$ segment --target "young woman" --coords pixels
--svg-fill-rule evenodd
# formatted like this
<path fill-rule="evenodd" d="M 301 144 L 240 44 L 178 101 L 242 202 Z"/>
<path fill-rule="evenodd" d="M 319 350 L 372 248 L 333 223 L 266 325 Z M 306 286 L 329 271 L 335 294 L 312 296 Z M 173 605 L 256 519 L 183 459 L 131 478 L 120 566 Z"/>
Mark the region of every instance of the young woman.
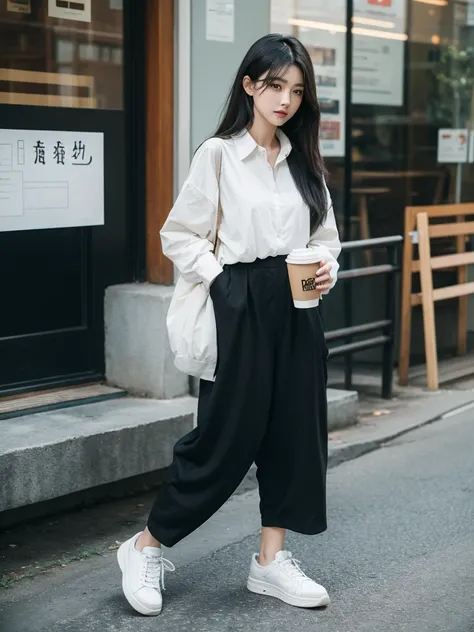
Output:
<path fill-rule="evenodd" d="M 164 570 L 174 570 L 173 565 L 162 557 L 161 544 L 170 548 L 210 518 L 233 493 L 254 461 L 257 466 L 262 524 L 260 552 L 252 557 L 247 587 L 255 593 L 277 597 L 290 604 L 306 608 L 329 604 L 327 591 L 304 574 L 290 552 L 283 550 L 286 529 L 305 534 L 319 534 L 326 529 L 326 477 L 327 457 L 326 346 L 318 308 L 296 309 L 292 300 L 285 257 L 295 248 L 315 248 L 321 258 L 317 275 L 319 289 L 326 294 L 335 282 L 340 244 L 319 147 L 319 112 L 312 61 L 303 45 L 294 37 L 272 34 L 262 38 L 250 48 L 239 69 L 217 134 L 198 148 L 187 179 L 161 232 L 163 250 L 185 277 L 209 287 L 216 319 L 219 358 L 214 382 L 201 380 L 197 427 L 177 443 L 166 480 L 153 507 L 145 530 L 121 545 L 118 556 L 123 575 L 123 589 L 128 602 L 141 614 L 154 615 L 161 613 Z M 217 259 L 212 241 L 219 203 L 223 211 L 218 235 L 221 243 Z"/>

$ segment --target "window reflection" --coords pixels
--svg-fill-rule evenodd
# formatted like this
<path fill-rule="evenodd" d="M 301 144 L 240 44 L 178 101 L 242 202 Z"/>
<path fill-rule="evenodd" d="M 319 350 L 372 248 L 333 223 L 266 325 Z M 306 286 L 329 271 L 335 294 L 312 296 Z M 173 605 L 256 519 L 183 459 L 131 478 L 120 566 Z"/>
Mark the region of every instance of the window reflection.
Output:
<path fill-rule="evenodd" d="M 72 9 L 61 9 L 66 3 L 52 3 L 47 0 L 13 0 L 0 4 L 0 103 L 81 108 L 121 109 L 123 86 L 122 70 L 123 38 L 121 3 L 108 0 L 70 4 L 83 15 L 71 13 Z"/>
<path fill-rule="evenodd" d="M 474 12 L 468 2 L 431 2 L 416 0 L 354 0 L 352 67 L 352 117 L 350 122 L 352 150 L 351 156 L 344 156 L 345 77 L 346 1 L 294 0 L 272 0 L 272 19 L 271 30 L 295 35 L 307 46 L 314 64 L 322 115 L 321 130 L 321 147 L 331 175 L 331 192 L 338 198 L 338 190 L 343 188 L 344 165 L 351 161 L 352 177 L 350 219 L 350 235 L 343 235 L 344 240 L 404 233 L 404 207 L 411 206 L 474 200 L 473 164 L 460 166 L 438 163 L 438 130 L 444 128 L 473 128 L 474 54 Z M 335 208 L 341 215 L 341 206 Z"/>

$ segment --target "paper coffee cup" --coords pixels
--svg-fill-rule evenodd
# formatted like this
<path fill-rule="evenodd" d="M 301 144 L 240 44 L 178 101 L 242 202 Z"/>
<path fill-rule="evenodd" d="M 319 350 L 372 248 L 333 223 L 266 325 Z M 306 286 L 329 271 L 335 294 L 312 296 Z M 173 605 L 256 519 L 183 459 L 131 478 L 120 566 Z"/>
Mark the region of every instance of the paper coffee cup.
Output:
<path fill-rule="evenodd" d="M 296 308 L 311 308 L 317 306 L 322 292 L 316 288 L 318 280 L 317 281 L 316 273 L 319 268 L 320 255 L 308 248 L 303 248 L 294 250 L 289 254 L 286 260 L 293 300 Z"/>

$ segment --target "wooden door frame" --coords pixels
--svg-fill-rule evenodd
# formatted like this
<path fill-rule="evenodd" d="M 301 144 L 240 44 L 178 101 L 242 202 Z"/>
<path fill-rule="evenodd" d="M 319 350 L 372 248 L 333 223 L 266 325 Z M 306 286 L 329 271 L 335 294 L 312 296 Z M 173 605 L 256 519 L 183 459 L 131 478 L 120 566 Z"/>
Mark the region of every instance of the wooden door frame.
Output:
<path fill-rule="evenodd" d="M 146 136 L 146 280 L 152 283 L 171 285 L 174 279 L 173 264 L 163 255 L 159 232 L 173 204 L 174 178 L 174 0 L 146 0 L 145 38 L 146 54 L 145 74 Z"/>

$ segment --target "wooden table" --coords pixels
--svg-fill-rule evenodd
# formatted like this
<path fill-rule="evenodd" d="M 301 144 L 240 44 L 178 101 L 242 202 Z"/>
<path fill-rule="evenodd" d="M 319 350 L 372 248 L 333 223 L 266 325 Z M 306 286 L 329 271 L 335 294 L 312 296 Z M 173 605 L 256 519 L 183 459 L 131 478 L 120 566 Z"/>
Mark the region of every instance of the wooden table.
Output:
<path fill-rule="evenodd" d="M 441 203 L 441 199 L 443 191 L 443 187 L 447 174 L 446 170 L 439 169 L 437 170 L 408 170 L 386 171 L 373 171 L 363 170 L 359 171 L 353 170 L 352 175 L 353 181 L 358 182 L 365 180 L 395 180 L 400 179 L 410 180 L 416 178 L 436 178 L 438 179 L 432 202 L 431 203 L 435 205 Z M 409 193 L 410 199 L 407 205 L 411 205 L 411 190 Z"/>

